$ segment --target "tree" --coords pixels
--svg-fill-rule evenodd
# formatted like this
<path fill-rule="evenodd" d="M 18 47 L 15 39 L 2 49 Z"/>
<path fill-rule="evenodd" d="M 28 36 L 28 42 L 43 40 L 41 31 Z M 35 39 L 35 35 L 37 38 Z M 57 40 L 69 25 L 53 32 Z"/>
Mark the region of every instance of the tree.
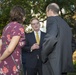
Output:
<path fill-rule="evenodd" d="M 76 25 L 75 27 L 76 23 L 75 25 L 76 21 L 76 0 L 68 0 L 70 1 L 66 0 L 0 0 L 0 31 L 1 29 L 0 33 L 1 33 L 4 26 L 8 23 L 9 17 L 9 12 L 11 8 L 15 5 L 20 5 L 25 8 L 26 12 L 27 16 L 26 14 L 26 19 L 24 23 L 26 23 L 26 25 L 30 25 L 29 24 L 30 19 L 34 16 L 38 17 L 40 20 L 41 21 L 47 20 L 46 19 L 46 13 L 45 15 L 46 7 L 47 5 L 52 2 L 57 2 L 55 3 L 59 4 L 61 10 L 60 10 L 62 13 L 62 8 L 64 8 L 66 12 L 64 13 L 66 14 L 61 13 L 61 17 L 63 17 L 69 24 L 72 28 L 73 29 L 73 33 L 76 34 Z"/>

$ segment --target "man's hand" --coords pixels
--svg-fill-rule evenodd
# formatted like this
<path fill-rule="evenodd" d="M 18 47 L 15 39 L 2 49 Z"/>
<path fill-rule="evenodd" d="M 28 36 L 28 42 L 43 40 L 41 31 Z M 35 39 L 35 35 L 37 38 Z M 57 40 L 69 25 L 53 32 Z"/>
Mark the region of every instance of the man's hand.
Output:
<path fill-rule="evenodd" d="M 36 43 L 32 45 L 31 48 L 32 51 L 38 49 L 39 49 L 39 45 Z"/>

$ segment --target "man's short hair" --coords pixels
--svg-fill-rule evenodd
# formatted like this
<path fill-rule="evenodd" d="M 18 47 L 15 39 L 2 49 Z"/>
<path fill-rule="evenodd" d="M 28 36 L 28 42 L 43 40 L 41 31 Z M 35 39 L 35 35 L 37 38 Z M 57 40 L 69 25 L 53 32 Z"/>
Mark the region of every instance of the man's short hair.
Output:
<path fill-rule="evenodd" d="M 39 21 L 39 19 L 35 17 L 33 17 L 30 21 L 30 25 L 32 21 L 35 20 Z"/>
<path fill-rule="evenodd" d="M 47 11 L 51 10 L 52 11 L 54 12 L 52 13 L 59 14 L 60 9 L 58 5 L 56 3 L 52 3 L 47 6 Z"/>

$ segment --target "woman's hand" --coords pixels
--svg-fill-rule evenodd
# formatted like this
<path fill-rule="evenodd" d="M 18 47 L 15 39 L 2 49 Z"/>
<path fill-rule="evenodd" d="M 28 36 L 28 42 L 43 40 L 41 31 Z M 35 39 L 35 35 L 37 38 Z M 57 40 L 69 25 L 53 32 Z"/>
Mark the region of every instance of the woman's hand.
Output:
<path fill-rule="evenodd" d="M 0 50 L 1 52 L 2 40 L 2 39 L 0 39 Z"/>

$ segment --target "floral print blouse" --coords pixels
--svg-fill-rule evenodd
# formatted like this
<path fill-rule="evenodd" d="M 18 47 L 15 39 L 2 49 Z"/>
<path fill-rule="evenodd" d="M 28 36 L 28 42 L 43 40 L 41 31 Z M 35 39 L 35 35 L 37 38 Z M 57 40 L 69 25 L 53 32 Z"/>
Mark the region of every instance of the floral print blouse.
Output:
<path fill-rule="evenodd" d="M 13 53 L 0 63 L 0 75 L 19 75 L 19 72 L 18 72 L 19 70 L 18 69 L 20 69 L 20 65 L 22 61 L 21 61 L 21 48 L 22 46 L 25 45 L 25 33 L 24 33 L 24 29 L 23 26 L 20 23 L 17 23 L 17 22 L 11 22 L 7 26 L 5 26 L 4 30 L 3 30 L 3 34 L 2 34 L 2 48 L 1 48 L 1 53 L 0 54 L 2 55 L 4 51 L 5 51 L 9 44 L 10 43 L 13 36 L 20 36 L 20 39 L 18 44 L 15 49 Z M 13 60 L 11 56 L 12 55 L 14 59 L 14 61 Z M 15 64 L 14 61 L 17 63 Z M 16 66 L 18 66 L 16 67 Z M 18 67 L 18 69 L 17 68 Z M 16 64 L 17 64 L 17 65 Z"/>

